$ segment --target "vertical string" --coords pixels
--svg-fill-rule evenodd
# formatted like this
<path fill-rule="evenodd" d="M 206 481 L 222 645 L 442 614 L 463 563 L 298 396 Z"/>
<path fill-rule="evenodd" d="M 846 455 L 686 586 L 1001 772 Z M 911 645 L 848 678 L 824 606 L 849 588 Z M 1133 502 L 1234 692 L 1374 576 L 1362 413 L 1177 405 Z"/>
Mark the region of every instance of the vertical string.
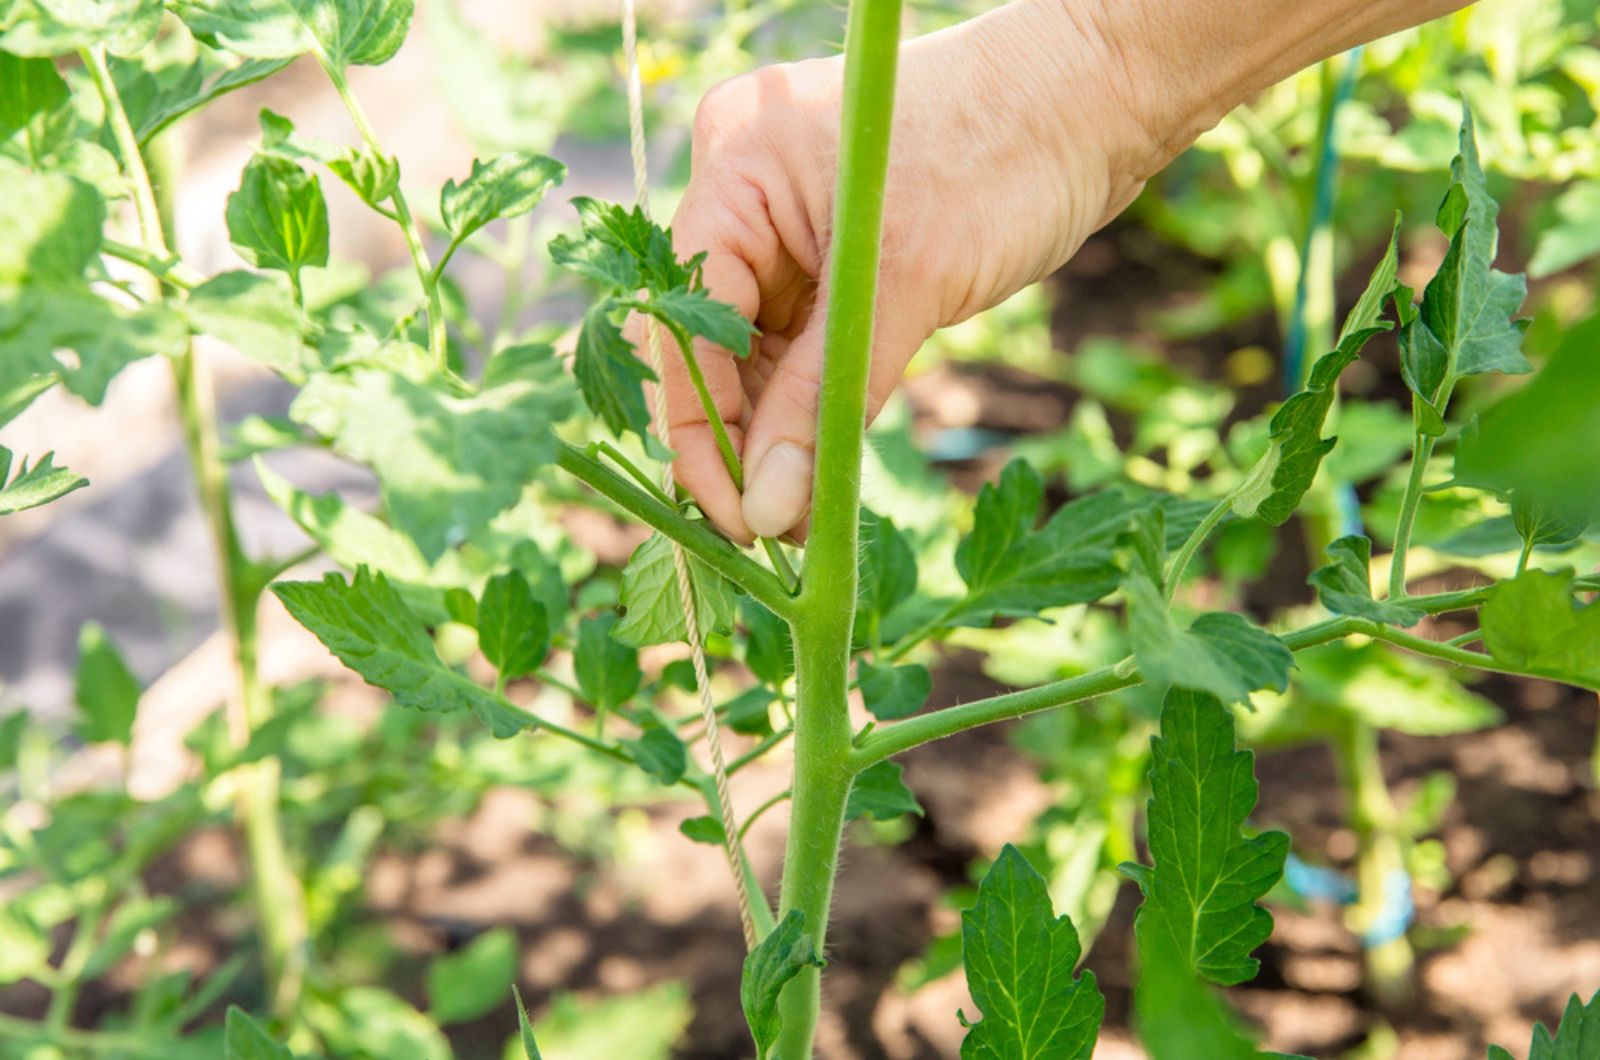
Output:
<path fill-rule="evenodd" d="M 757 941 L 750 896 L 740 852 L 737 823 L 732 803 L 715 704 L 712 695 L 688 558 L 681 544 L 670 542 L 696 682 L 703 713 L 724 834 L 723 848 L 736 890 L 741 925 L 747 949 L 755 947 Z M 627 72 L 627 96 L 632 163 L 636 204 L 648 216 L 648 176 L 642 105 L 642 85 L 638 58 L 636 0 L 622 0 L 622 33 Z M 659 380 L 663 378 L 663 354 L 659 329 L 652 317 L 642 317 L 650 366 Z M 658 383 L 654 391 L 655 423 L 662 428 L 668 423 L 665 386 Z M 663 462 L 660 467 L 662 490 L 671 495 L 674 477 L 669 463 Z"/>

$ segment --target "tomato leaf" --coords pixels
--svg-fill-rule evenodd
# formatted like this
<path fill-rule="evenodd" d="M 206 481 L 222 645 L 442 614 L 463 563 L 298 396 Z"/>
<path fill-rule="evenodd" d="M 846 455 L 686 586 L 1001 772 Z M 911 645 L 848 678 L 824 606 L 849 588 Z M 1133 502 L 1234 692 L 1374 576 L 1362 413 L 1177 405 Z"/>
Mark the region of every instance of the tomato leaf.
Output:
<path fill-rule="evenodd" d="M 327 265 L 329 249 L 329 229 L 327 209 L 318 178 L 293 161 L 273 154 L 256 154 L 244 168 L 239 188 L 227 198 L 226 221 L 230 241 L 244 259 L 259 268 L 272 268 L 296 275 L 303 267 Z"/>
<path fill-rule="evenodd" d="M 1153 866 L 1125 864 L 1122 870 L 1138 883 L 1145 899 L 1136 917 L 1138 931 L 1163 931 L 1186 967 L 1218 985 L 1232 985 L 1253 979 L 1259 965 L 1250 953 L 1272 933 L 1272 914 L 1255 904 L 1281 876 L 1288 849 L 1288 836 L 1274 831 L 1246 839 L 1240 829 L 1256 803 L 1258 793 L 1251 752 L 1235 750 L 1233 714 L 1213 695 L 1176 688 L 1167 693 L 1161 716 L 1159 735 L 1152 738 L 1151 791 L 1147 827 Z"/>
<path fill-rule="evenodd" d="M 446 227 L 456 242 L 460 242 L 491 221 L 525 214 L 538 206 L 548 191 L 565 179 L 566 167 L 549 157 L 509 151 L 490 160 L 474 159 L 469 176 L 459 185 L 453 180 L 447 182 L 441 191 L 440 210 Z"/>
<path fill-rule="evenodd" d="M 294 1060 L 290 1050 L 273 1039 L 257 1021 L 238 1006 L 230 1005 L 226 1015 L 223 1046 L 225 1060 Z"/>
<path fill-rule="evenodd" d="M 527 720 L 492 693 L 442 663 L 424 626 L 385 577 L 359 568 L 351 583 L 331 572 L 320 582 L 284 582 L 271 587 L 293 617 L 310 631 L 347 666 L 371 684 L 387 690 L 401 706 L 444 713 L 468 707 L 499 739 L 513 736 L 527 726 Z"/>
<path fill-rule="evenodd" d="M 88 479 L 65 468 L 53 466 L 53 452 L 48 452 L 30 468 L 25 457 L 15 473 L 11 475 L 12 451 L 0 445 L 0 515 L 5 515 L 46 504 L 89 484 Z"/>
<path fill-rule="evenodd" d="M 549 619 L 544 606 L 536 601 L 526 578 L 519 572 L 509 571 L 491 578 L 486 584 L 477 608 L 477 625 L 480 649 L 497 670 L 502 680 L 510 680 L 534 672 L 542 663 L 550 645 Z"/>
<path fill-rule="evenodd" d="M 4 29 L 0 31 L 0 50 L 26 56 L 47 57 L 59 55 L 98 45 L 117 55 L 132 55 L 145 47 L 156 34 L 163 12 L 161 0 L 96 0 L 92 3 L 57 0 L 12 0 L 5 14 Z"/>
<path fill-rule="evenodd" d="M 932 689 L 932 677 L 927 668 L 919 664 L 881 665 L 862 659 L 856 664 L 859 686 L 865 706 L 879 720 L 896 720 L 915 714 L 925 705 Z"/>
<path fill-rule="evenodd" d="M 251 59 L 287 59 L 312 51 L 337 70 L 350 65 L 379 65 L 392 58 L 406 38 L 413 17 L 414 0 L 172 0 L 171 8 L 197 38 Z"/>
<path fill-rule="evenodd" d="M 656 379 L 655 373 L 638 358 L 612 317 L 618 309 L 612 301 L 605 299 L 585 312 L 575 352 L 573 372 L 585 402 L 616 436 L 631 431 L 644 438 L 649 430 L 651 415 L 646 405 L 642 384 Z"/>
<path fill-rule="evenodd" d="M 793 908 L 747 956 L 743 964 L 740 993 L 741 1005 L 757 1049 L 756 1060 L 766 1060 L 781 1031 L 782 1018 L 778 1003 L 783 987 L 807 967 L 822 968 L 825 963 L 817 953 L 812 938 L 805 930 L 805 914 Z"/>
<path fill-rule="evenodd" d="M 855 777 L 847 800 L 845 814 L 846 820 L 854 820 L 864 817 L 882 821 L 908 814 L 924 815 L 924 810 L 903 779 L 903 766 L 891 761 L 881 761 L 863 770 Z"/>
<path fill-rule="evenodd" d="M 218 338 L 251 359 L 292 377 L 304 372 L 305 350 L 301 330 L 301 315 L 292 298 L 289 284 L 280 276 L 239 271 L 218 274 L 193 290 L 180 309 L 192 330 Z"/>
<path fill-rule="evenodd" d="M 587 701 L 597 710 L 608 711 L 628 701 L 638 691 L 642 678 L 636 650 L 611 634 L 619 618 L 613 613 L 607 613 L 581 621 L 574 659 L 574 668 L 579 687 Z"/>
<path fill-rule="evenodd" d="M 537 1045 L 531 1024 L 517 986 L 513 982 L 512 989 L 518 1015 L 519 1037 L 525 1060 L 543 1060 Z"/>
<path fill-rule="evenodd" d="M 652 535 L 636 548 L 624 570 L 620 597 L 627 614 L 611 634 L 619 640 L 636 647 L 687 640 L 688 633 L 671 541 L 658 533 Z M 714 632 L 732 632 L 734 611 L 732 587 L 725 578 L 691 553 L 685 551 L 701 637 Z"/>
<path fill-rule="evenodd" d="M 428 964 L 426 981 L 429 1004 L 428 1015 L 440 1025 L 466 1022 L 488 1014 L 502 1005 L 505 991 L 511 987 L 517 971 L 517 937 L 510 928 L 500 927 L 484 932 L 459 951 L 439 955 Z"/>
<path fill-rule="evenodd" d="M 1570 996 L 1554 1038 L 1541 1022 L 1535 1025 L 1528 1060 L 1583 1060 L 1600 1055 L 1600 992 L 1596 992 L 1586 1005 L 1576 993 Z M 1513 1060 L 1512 1054 L 1500 1046 L 1490 1046 L 1489 1060 Z"/>
<path fill-rule="evenodd" d="M 741 358 L 748 356 L 751 350 L 751 337 L 756 330 L 732 305 L 712 300 L 704 289 L 674 288 L 651 294 L 645 310 L 690 335 L 701 337 Z"/>
<path fill-rule="evenodd" d="M 139 684 L 115 646 L 97 623 L 90 622 L 80 630 L 78 659 L 76 671 L 75 700 L 81 716 L 76 730 L 86 742 L 112 742 L 129 746 L 141 692 Z"/>
<path fill-rule="evenodd" d="M 1326 550 L 1333 562 L 1314 571 L 1307 580 L 1317 589 L 1319 599 L 1328 610 L 1336 614 L 1356 616 L 1407 628 L 1422 619 L 1422 612 L 1404 604 L 1374 599 L 1371 588 L 1370 567 L 1371 541 L 1363 535 L 1352 535 L 1335 540 Z"/>
<path fill-rule="evenodd" d="M 1600 604 L 1579 605 L 1573 597 L 1573 571 L 1548 572 L 1529 569 L 1515 579 L 1498 584 L 1479 613 L 1486 648 L 1495 659 L 1582 687 L 1600 690 Z"/>
<path fill-rule="evenodd" d="M 969 989 L 983 1016 L 970 1026 L 961 1046 L 961 1060 L 1088 1060 L 1092 1053 L 1104 1013 L 1104 1000 L 1092 971 L 1073 976 L 1082 949 L 1070 917 L 1054 915 L 1047 883 L 1014 846 L 1007 844 L 980 884 L 975 905 L 962 913 L 962 950 Z"/>

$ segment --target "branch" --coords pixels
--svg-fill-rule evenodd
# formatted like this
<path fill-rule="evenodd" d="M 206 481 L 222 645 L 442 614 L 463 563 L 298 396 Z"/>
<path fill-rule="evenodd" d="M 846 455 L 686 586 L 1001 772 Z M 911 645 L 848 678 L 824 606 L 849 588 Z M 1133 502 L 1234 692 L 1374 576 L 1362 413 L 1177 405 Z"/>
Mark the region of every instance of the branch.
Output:
<path fill-rule="evenodd" d="M 704 525 L 690 521 L 652 495 L 644 493 L 616 472 L 582 450 L 563 443 L 558 460 L 559 466 L 637 518 L 681 545 L 709 567 L 721 574 L 781 618 L 791 619 L 795 612 L 795 597 L 791 596 L 776 575 L 740 552 L 736 547 Z"/>

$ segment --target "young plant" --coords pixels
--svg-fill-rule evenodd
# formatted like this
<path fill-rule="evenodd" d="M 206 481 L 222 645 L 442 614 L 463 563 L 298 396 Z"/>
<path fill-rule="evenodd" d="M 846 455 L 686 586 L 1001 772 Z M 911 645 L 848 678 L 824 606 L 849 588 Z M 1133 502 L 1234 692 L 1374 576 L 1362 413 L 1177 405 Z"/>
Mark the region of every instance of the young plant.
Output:
<path fill-rule="evenodd" d="M 1247 982 L 1272 918 L 1256 904 L 1282 873 L 1288 839 L 1244 830 L 1257 798 L 1250 754 L 1236 749 L 1234 706 L 1288 688 L 1297 653 L 1358 639 L 1460 666 L 1600 686 L 1600 612 L 1579 602 L 1595 576 L 1519 568 L 1514 578 L 1451 592 L 1410 595 L 1406 556 L 1460 378 L 1521 369 L 1521 280 L 1493 272 L 1496 228 L 1469 118 L 1439 221 L 1451 248 L 1418 305 L 1397 281 L 1398 241 L 1392 243 L 1334 342 L 1268 424 L 1260 459 L 1217 500 L 1117 487 L 1071 500 L 1040 523 L 1044 479 L 1021 459 L 982 489 L 954 556 L 958 593 L 923 592 L 915 555 L 894 522 L 861 506 L 866 397 L 901 12 L 898 0 L 855 0 L 850 6 L 812 523 L 797 580 L 780 545 L 741 551 L 635 464 L 670 453 L 652 433 L 642 385 L 652 374 L 627 340 L 626 313 L 651 317 L 696 379 L 694 337 L 743 353 L 751 327 L 705 291 L 698 270 L 641 211 L 578 199 L 580 230 L 551 244 L 552 258 L 602 289 L 580 322 L 570 360 L 584 418 L 556 349 L 512 324 L 481 344 L 457 311 L 448 267 L 497 220 L 526 216 L 564 175 L 559 162 L 517 150 L 480 160 L 438 194 L 436 256 L 397 162 L 383 150 L 349 84 L 347 67 L 389 59 L 410 26 L 407 0 L 365 0 L 322 7 L 171 0 L 179 25 L 224 73 L 178 91 L 140 66 L 164 10 L 152 0 L 132 0 L 66 21 L 43 3 L 0 25 L 6 132 L 0 199 L 21 233 L 0 254 L 0 330 L 7 409 L 56 381 L 95 399 L 116 366 L 145 353 L 172 357 L 202 498 L 217 541 L 246 731 L 263 732 L 271 699 L 254 676 L 254 603 L 285 566 L 247 558 L 234 534 L 221 453 L 192 334 L 227 340 L 299 387 L 287 421 L 252 423 L 237 447 L 254 455 L 292 446 L 322 446 L 375 472 L 386 519 L 299 490 L 260 458 L 255 465 L 268 492 L 349 576 L 274 584 L 277 599 L 350 668 L 409 709 L 475 716 L 495 737 L 560 741 L 705 802 L 687 836 L 729 847 L 736 872 L 755 877 L 741 844 L 751 819 L 786 805 L 789 837 L 775 909 L 751 878 L 753 935 L 740 995 L 758 1057 L 810 1057 L 845 822 L 918 811 L 894 758 L 933 740 L 1144 684 L 1163 702 L 1150 764 L 1149 864 L 1125 866 L 1144 896 L 1136 930 L 1144 971 L 1138 998 L 1140 1030 L 1156 1056 L 1182 1056 L 1186 1032 L 1209 1040 L 1207 1056 L 1253 1055 L 1253 1047 L 1206 985 Z M 1394 331 L 1414 396 L 1415 447 L 1384 592 L 1374 588 L 1370 540 L 1341 538 L 1312 579 L 1327 618 L 1272 632 L 1231 611 L 1189 614 L 1177 592 L 1192 562 L 1231 519 L 1281 524 L 1302 505 L 1336 440 L 1323 434 L 1340 375 L 1372 341 Z M 1093 973 L 1076 973 L 1082 942 L 1024 856 L 1007 848 L 963 919 L 963 947 L 973 999 L 964 1056 L 1090 1056 L 1104 1009 Z M 203 276 L 174 255 L 144 145 L 167 121 L 302 54 L 313 58 L 346 106 L 359 143 L 341 148 L 307 139 L 271 112 L 226 212 L 230 240 L 255 270 Z M 930 672 L 910 657 L 957 630 L 1108 600 L 1121 609 L 1129 652 L 1112 663 L 1036 687 L 929 710 Z M 1570 494 L 1590 451 L 1535 423 L 1538 381 L 1459 437 L 1456 479 L 1508 495 L 1532 548 L 1591 519 L 1599 490 Z M 669 541 L 689 557 L 688 601 L 713 659 L 738 657 L 758 682 L 724 698 L 718 713 L 753 744 L 715 776 L 693 752 L 711 727 L 673 711 L 674 695 L 701 680 L 670 668 L 646 674 L 638 648 L 684 638 L 689 630 Z M 399 229 L 411 259 L 403 277 L 326 304 L 307 281 L 329 258 L 323 168 Z M 309 950 L 297 879 L 286 903 L 261 903 L 273 1026 L 301 1049 L 346 1042 L 297 991 Z M 541 506 L 556 496 L 630 515 L 657 532 L 636 549 L 616 588 L 595 579 Z M 238 765 L 253 863 L 263 898 L 284 867 L 276 759 Z M 739 821 L 725 815 L 717 784 L 787 742 L 794 758 L 788 791 Z M 1577 340 L 1548 364 L 1568 430 L 1592 429 L 1596 371 Z M 1478 614 L 1483 652 L 1406 631 L 1442 613 Z M 224 1028 L 228 1056 L 284 1055 L 270 1035 L 242 1010 Z M 593 717 L 557 716 L 519 702 L 526 680 L 563 690 Z M 138 242 L 106 236 L 122 194 L 134 203 Z M 459 644 L 469 632 L 494 679 L 476 679 Z M 109 135 L 111 150 L 59 134 L 77 122 Z M 518 1001 L 520 1047 L 537 1057 L 536 1030 Z M 94 93 L 96 119 L 69 105 L 75 91 Z M 503 968 L 504 935 L 476 957 Z"/>

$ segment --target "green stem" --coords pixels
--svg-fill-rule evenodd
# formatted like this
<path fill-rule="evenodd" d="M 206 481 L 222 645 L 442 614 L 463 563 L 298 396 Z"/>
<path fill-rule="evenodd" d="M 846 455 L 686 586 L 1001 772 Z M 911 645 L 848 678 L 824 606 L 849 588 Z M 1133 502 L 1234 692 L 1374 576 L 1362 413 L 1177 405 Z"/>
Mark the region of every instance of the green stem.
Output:
<path fill-rule="evenodd" d="M 186 265 L 175 255 L 159 257 L 137 246 L 107 238 L 102 240 L 101 252 L 136 265 L 156 279 L 174 287 L 187 291 L 199 286 L 206 278 L 200 273 Z"/>
<path fill-rule="evenodd" d="M 793 728 L 787 726 L 776 731 L 743 755 L 730 762 L 726 771 L 727 775 L 731 777 L 747 766 L 763 757 L 766 753 L 789 737 L 793 732 Z"/>
<path fill-rule="evenodd" d="M 1414 436 L 1413 457 L 1399 515 L 1390 570 L 1389 597 L 1399 601 L 1406 598 L 1406 564 L 1410 540 L 1423 489 L 1423 482 L 1435 442 L 1433 437 L 1419 432 Z"/>
<path fill-rule="evenodd" d="M 1170 603 L 1188 565 L 1199 549 L 1228 514 L 1231 509 L 1232 499 L 1231 495 L 1222 499 L 1205 517 L 1185 541 L 1171 562 L 1165 581 L 1165 598 Z"/>
<path fill-rule="evenodd" d="M 660 485 L 655 482 L 613 445 L 605 440 L 590 445 L 590 453 L 599 453 L 607 456 L 635 481 L 664 504 L 676 508 L 676 501 L 661 489 Z"/>
<path fill-rule="evenodd" d="M 391 197 L 397 222 L 402 230 L 419 282 L 427 299 L 429 349 L 437 366 L 442 369 L 448 369 L 448 347 L 442 297 L 440 293 L 439 276 L 432 267 L 420 230 L 401 188 L 397 185 Z M 319 49 L 316 54 L 319 63 L 338 94 L 366 146 L 375 153 L 382 150 L 375 132 L 364 110 L 350 88 L 344 72 L 333 64 Z"/>
<path fill-rule="evenodd" d="M 564 443 L 558 457 L 559 466 L 648 525 L 680 544 L 708 566 L 724 576 L 779 617 L 792 618 L 797 609 L 797 598 L 789 593 L 776 574 L 761 566 L 702 523 L 691 521 L 653 495 L 642 492 L 620 475 L 583 450 Z"/>
<path fill-rule="evenodd" d="M 739 841 L 743 841 L 756 821 L 769 810 L 787 800 L 793 795 L 790 789 L 784 789 L 768 799 L 747 815 L 738 832 Z"/>
<path fill-rule="evenodd" d="M 818 414 L 818 447 L 813 486 L 813 519 L 802 571 L 799 614 L 792 620 L 796 658 L 797 700 L 793 797 L 778 916 L 800 910 L 817 949 L 823 952 L 848 792 L 854 775 L 847 693 L 857 582 L 857 548 L 862 456 L 900 24 L 901 0 L 851 0 L 847 32 L 838 175 L 834 210 L 824 362 Z M 820 977 L 809 967 L 787 984 L 779 1000 L 783 1027 L 774 1055 L 781 1060 L 809 1060 L 820 1003 Z"/>
<path fill-rule="evenodd" d="M 1534 546 L 1534 538 L 1530 536 L 1525 539 L 1515 568 L 1514 577 L 1520 576 L 1526 571 Z"/>
<path fill-rule="evenodd" d="M 59 967 L 58 984 L 53 989 L 44 1024 L 51 1039 L 57 1039 L 70 1028 L 84 970 L 94 951 L 100 929 L 111 901 L 110 887 L 107 883 L 105 894 L 84 912 L 74 929 L 71 941 Z"/>
<path fill-rule="evenodd" d="M 236 731 L 235 744 L 242 747 L 270 711 L 270 697 L 256 680 L 255 615 L 261 585 L 242 550 L 234 528 L 226 467 L 222 460 L 212 390 L 202 362 L 190 346 L 171 361 L 177 391 L 179 411 L 199 500 L 217 556 L 222 622 L 233 649 L 233 694 L 243 731 Z M 239 794 L 264 945 L 268 982 L 275 1014 L 290 1020 L 301 992 L 308 931 L 299 880 L 290 867 L 279 820 L 278 771 L 276 759 L 264 759 L 245 770 Z M 130 121 L 109 70 L 102 47 L 82 52 L 100 94 L 130 182 L 144 251 L 158 261 L 172 257 L 154 185 Z"/>
<path fill-rule="evenodd" d="M 58 1030 L 40 1022 L 0 1013 L 0 1038 L 38 1044 L 51 1044 L 84 1053 L 112 1053 L 149 1058 L 165 1058 L 171 1055 L 171 1039 L 157 1038 L 153 1039 L 138 1031 L 81 1030 L 69 1027 Z"/>

